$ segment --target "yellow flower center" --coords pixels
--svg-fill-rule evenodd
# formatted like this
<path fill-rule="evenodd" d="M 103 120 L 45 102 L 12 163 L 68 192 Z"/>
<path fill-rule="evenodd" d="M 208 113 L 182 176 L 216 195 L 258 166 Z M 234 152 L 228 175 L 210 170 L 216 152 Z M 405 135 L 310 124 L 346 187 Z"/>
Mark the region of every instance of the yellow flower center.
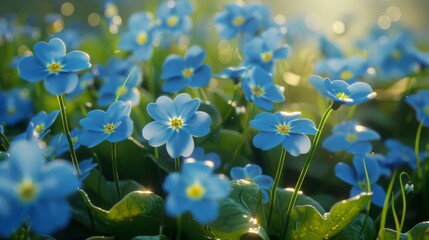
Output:
<path fill-rule="evenodd" d="M 357 140 L 357 136 L 354 134 L 348 134 L 346 137 L 347 141 L 350 142 L 355 142 Z"/>
<path fill-rule="evenodd" d="M 367 191 L 368 189 L 368 185 L 366 181 L 367 180 L 362 180 L 364 181 L 360 181 L 358 184 L 360 189 L 364 191 Z"/>
<path fill-rule="evenodd" d="M 173 15 L 174 16 L 170 16 L 167 20 L 167 25 L 171 27 L 173 27 L 177 25 L 179 21 L 179 18 L 177 16 Z"/>
<path fill-rule="evenodd" d="M 194 200 L 198 200 L 202 198 L 204 195 L 206 190 L 205 189 L 199 182 L 196 182 L 186 188 L 186 193 L 189 198 Z"/>
<path fill-rule="evenodd" d="M 345 70 L 346 71 L 342 71 L 340 75 L 340 78 L 344 80 L 348 80 L 354 77 L 354 75 L 351 71 Z"/>
<path fill-rule="evenodd" d="M 179 130 L 183 125 L 182 119 L 178 118 L 173 118 L 175 119 L 170 120 L 170 127 L 177 131 L 178 130 Z"/>
<path fill-rule="evenodd" d="M 290 126 L 286 125 L 282 124 L 284 125 L 277 125 L 277 132 L 280 134 L 284 135 L 288 134 L 290 130 Z"/>
<path fill-rule="evenodd" d="M 262 61 L 267 62 L 271 60 L 272 58 L 272 52 L 265 52 L 261 54 L 261 57 Z"/>
<path fill-rule="evenodd" d="M 187 78 L 191 76 L 192 75 L 194 70 L 191 68 L 187 68 L 185 69 L 184 69 L 182 73 L 183 77 Z"/>
<path fill-rule="evenodd" d="M 73 144 L 76 144 L 78 141 L 78 137 L 76 136 L 71 138 Z"/>
<path fill-rule="evenodd" d="M 119 87 L 116 92 L 117 97 L 118 96 L 122 96 L 127 93 L 127 89 L 124 87 L 125 88 Z"/>
<path fill-rule="evenodd" d="M 244 17 L 240 15 L 240 16 L 235 17 L 232 21 L 232 24 L 237 27 L 238 27 L 244 24 L 245 20 L 245 18 Z"/>
<path fill-rule="evenodd" d="M 339 92 L 341 93 L 337 93 L 336 97 L 340 99 L 345 99 L 349 98 L 348 95 L 347 95 L 343 92 Z"/>
<path fill-rule="evenodd" d="M 45 125 L 43 124 L 39 124 L 35 126 L 35 129 L 36 133 L 40 134 L 44 131 L 45 127 Z"/>
<path fill-rule="evenodd" d="M 16 109 L 15 106 L 11 105 L 10 105 L 8 106 L 7 107 L 6 112 L 8 115 L 12 115 L 16 113 Z"/>
<path fill-rule="evenodd" d="M 264 94 L 264 90 L 260 87 L 258 86 L 256 86 L 252 88 L 252 92 L 255 96 L 259 97 L 263 95 Z"/>
<path fill-rule="evenodd" d="M 37 190 L 38 190 L 34 183 L 30 180 L 28 179 L 24 179 L 24 181 L 20 184 L 18 188 L 19 198 L 24 202 L 29 202 L 35 198 L 37 194 Z"/>
<path fill-rule="evenodd" d="M 115 125 L 111 123 L 104 125 L 104 132 L 107 133 L 111 134 L 111 133 L 115 132 Z"/>
<path fill-rule="evenodd" d="M 143 32 L 138 33 L 136 37 L 136 42 L 141 45 L 143 45 L 147 42 L 148 38 L 148 37 L 147 33 L 143 31 Z"/>
<path fill-rule="evenodd" d="M 396 48 L 393 52 L 392 50 L 391 57 L 396 60 L 397 60 L 401 59 L 403 54 L 401 50 L 397 49 Z"/>
<path fill-rule="evenodd" d="M 246 181 L 253 183 L 255 181 L 253 179 L 248 177 L 249 178 L 245 178 Z"/>
<path fill-rule="evenodd" d="M 56 62 L 54 62 L 52 63 L 47 66 L 48 70 L 52 73 L 57 73 L 61 71 L 62 67 L 62 65 Z"/>

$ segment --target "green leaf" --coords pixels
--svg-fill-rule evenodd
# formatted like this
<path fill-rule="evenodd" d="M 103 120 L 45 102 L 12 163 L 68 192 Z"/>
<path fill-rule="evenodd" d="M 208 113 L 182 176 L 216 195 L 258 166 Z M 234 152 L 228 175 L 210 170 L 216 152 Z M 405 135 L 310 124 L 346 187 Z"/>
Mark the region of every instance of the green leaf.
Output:
<path fill-rule="evenodd" d="M 429 240 L 429 221 L 427 221 L 419 223 L 406 233 L 401 233 L 400 235 L 400 239 L 403 240 Z M 396 231 L 391 229 L 385 228 L 386 229 L 381 229 L 378 235 L 377 239 L 388 240 L 395 240 L 397 232 Z"/>
<path fill-rule="evenodd" d="M 373 193 L 362 193 L 357 196 L 349 199 L 338 202 L 334 204 L 330 211 L 322 215 L 314 206 L 307 205 L 301 206 L 295 206 L 295 207 L 292 213 L 290 222 L 286 236 L 286 239 L 311 239 L 315 240 L 320 239 L 328 239 L 334 236 L 350 223 L 370 201 Z"/>
<path fill-rule="evenodd" d="M 364 230 L 362 234 L 362 228 L 365 221 L 366 215 L 361 213 L 356 217 L 355 217 L 351 223 L 347 225 L 344 229 L 332 238 L 332 240 L 337 240 L 348 239 L 352 240 L 371 239 L 375 239 L 376 232 L 375 230 L 375 226 L 373 220 L 369 217 L 367 218 Z"/>
<path fill-rule="evenodd" d="M 231 181 L 231 193 L 229 197 L 224 199 L 219 203 L 220 207 L 219 215 L 216 221 L 206 226 L 202 226 L 195 221 L 190 214 L 184 215 L 184 226 L 188 239 L 205 239 L 210 238 L 230 240 L 239 239 L 269 239 L 264 228 L 265 222 L 262 205 L 262 196 L 258 185 L 242 180 Z"/>
<path fill-rule="evenodd" d="M 277 188 L 276 193 L 276 199 L 272 219 L 271 225 L 268 230 L 270 235 L 275 235 L 279 236 L 281 234 L 284 224 L 284 219 L 285 219 L 288 206 L 291 197 L 293 193 L 294 189 L 290 188 Z M 310 205 L 316 208 L 319 212 L 324 213 L 325 211 L 323 207 L 316 201 L 300 192 L 297 199 L 296 206 L 306 205 Z M 268 204 L 263 207 L 265 207 L 265 213 L 269 213 L 269 208 Z"/>
<path fill-rule="evenodd" d="M 138 235 L 156 235 L 159 231 L 159 227 L 162 223 L 163 219 L 163 199 L 152 192 L 146 191 L 135 191 L 128 194 L 120 201 L 113 206 L 110 210 L 105 210 L 92 204 L 87 194 L 83 190 L 79 190 L 82 198 L 92 215 L 103 227 L 100 231 L 106 230 L 117 238 L 122 239 L 128 239 Z"/>

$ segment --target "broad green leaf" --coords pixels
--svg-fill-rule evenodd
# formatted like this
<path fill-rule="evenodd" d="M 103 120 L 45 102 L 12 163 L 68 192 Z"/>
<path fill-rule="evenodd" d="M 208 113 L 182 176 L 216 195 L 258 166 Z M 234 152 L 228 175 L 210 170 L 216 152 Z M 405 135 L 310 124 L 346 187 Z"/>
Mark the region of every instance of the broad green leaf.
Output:
<path fill-rule="evenodd" d="M 371 217 L 367 217 L 366 224 L 365 221 L 366 215 L 361 213 L 356 217 L 355 217 L 351 223 L 347 225 L 344 229 L 332 238 L 332 240 L 340 240 L 344 239 L 355 240 L 370 239 L 374 239 L 376 235 L 376 233 L 374 223 Z M 362 229 L 364 222 L 365 226 L 364 230 L 362 233 Z"/>
<path fill-rule="evenodd" d="M 263 227 L 265 224 L 265 219 L 263 219 L 262 196 L 259 188 L 256 184 L 241 180 L 231 181 L 231 188 L 232 190 L 230 196 L 220 202 L 219 215 L 216 221 L 206 226 L 202 226 L 195 221 L 190 214 L 184 215 L 184 226 L 188 239 L 207 239 L 205 238 L 232 240 L 237 239 L 241 239 L 243 236 L 248 237 L 252 236 L 252 239 L 269 239 Z"/>
<path fill-rule="evenodd" d="M 277 188 L 275 205 L 272 218 L 271 224 L 268 229 L 269 235 L 275 235 L 279 236 L 283 228 L 285 218 L 289 202 L 294 190 L 295 189 L 289 188 Z M 321 205 L 317 202 L 311 198 L 305 195 L 300 191 L 297 199 L 296 206 L 305 205 L 310 205 L 315 207 L 320 213 L 324 213 L 325 211 Z M 264 205 L 265 213 L 268 214 L 269 210 L 268 204 Z"/>
<path fill-rule="evenodd" d="M 292 213 L 290 222 L 286 236 L 286 239 L 310 239 L 314 240 L 323 239 L 329 239 L 338 233 L 351 222 L 370 201 L 373 193 L 362 193 L 357 196 L 346 200 L 343 200 L 334 204 L 330 211 L 322 215 L 314 206 L 307 205 L 301 206 L 295 206 L 295 207 Z"/>
<path fill-rule="evenodd" d="M 400 239 L 403 240 L 429 240 L 429 221 L 427 221 L 419 223 L 406 233 L 401 233 L 400 235 Z M 397 232 L 395 230 L 384 228 L 386 229 L 381 229 L 378 235 L 377 239 L 384 240 L 395 240 Z"/>
<path fill-rule="evenodd" d="M 107 231 L 120 239 L 128 239 L 138 235 L 156 235 L 159 231 L 159 227 L 162 223 L 163 217 L 163 199 L 152 192 L 146 191 L 135 191 L 128 194 L 120 201 L 113 206 L 110 210 L 105 210 L 92 204 L 87 194 L 83 190 L 79 190 L 82 198 L 92 214 L 93 218 L 97 219 L 104 227 L 104 231 Z"/>

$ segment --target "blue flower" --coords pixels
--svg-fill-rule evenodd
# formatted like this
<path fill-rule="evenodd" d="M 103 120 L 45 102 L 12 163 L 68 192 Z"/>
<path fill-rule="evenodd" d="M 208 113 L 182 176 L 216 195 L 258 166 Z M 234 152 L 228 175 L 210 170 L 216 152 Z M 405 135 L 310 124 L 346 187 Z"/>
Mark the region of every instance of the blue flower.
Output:
<path fill-rule="evenodd" d="M 32 102 L 29 98 L 29 94 L 27 89 L 15 89 L 8 91 L 4 92 L 0 92 L 0 124 L 14 125 L 31 116 L 33 111 L 33 106 Z"/>
<path fill-rule="evenodd" d="M 283 90 L 278 86 L 273 84 L 273 77 L 258 66 L 256 66 L 250 70 L 250 76 L 242 80 L 242 87 L 245 97 L 247 101 L 254 102 L 256 106 L 262 109 L 267 110 L 271 110 L 275 108 L 273 102 L 283 102 L 285 99 L 283 95 Z"/>
<path fill-rule="evenodd" d="M 87 159 L 86 159 L 79 162 L 80 177 L 80 181 L 82 181 L 83 182 L 90 173 L 96 166 L 97 168 L 97 163 L 93 163 L 93 159 L 91 158 Z"/>
<path fill-rule="evenodd" d="M 236 36 L 239 33 L 244 33 L 252 35 L 258 30 L 259 25 L 258 20 L 252 13 L 254 9 L 251 7 L 243 6 L 233 3 L 232 3 L 225 6 L 225 10 L 217 14 L 214 19 L 215 24 L 222 38 L 229 40 Z"/>
<path fill-rule="evenodd" d="M 341 49 L 331 41 L 325 36 L 320 34 L 319 39 L 320 50 L 323 56 L 327 58 L 342 58 L 344 57 Z"/>
<path fill-rule="evenodd" d="M 82 36 L 77 29 L 72 29 L 68 28 L 66 29 L 65 29 L 52 35 L 51 38 L 57 38 L 61 39 L 70 50 L 75 50 L 79 48 L 82 40 Z"/>
<path fill-rule="evenodd" d="M 70 150 L 66 136 L 64 134 L 60 133 L 53 136 L 50 141 L 46 148 L 44 149 L 48 157 L 60 156 Z M 79 139 L 80 133 L 80 129 L 76 128 L 75 128 L 70 131 L 70 135 L 73 143 L 74 149 L 78 149 L 81 145 Z"/>
<path fill-rule="evenodd" d="M 48 92 L 54 95 L 59 95 L 65 93 L 69 93 L 75 89 L 78 84 L 78 79 L 77 72 L 83 70 L 90 68 L 89 57 L 86 53 L 79 51 L 73 51 L 66 54 L 66 47 L 63 41 L 57 38 L 54 38 L 47 43 L 45 42 L 39 42 L 34 45 L 34 56 L 28 56 L 22 59 L 18 64 L 19 76 L 25 80 L 31 82 L 37 82 L 44 79 L 44 85 Z"/>
<path fill-rule="evenodd" d="M 328 78 L 323 78 L 319 76 L 314 75 L 309 78 L 311 85 L 316 88 L 319 93 L 330 98 L 338 107 L 343 104 L 348 106 L 355 105 L 365 102 L 373 98 L 377 95 L 367 83 L 362 82 L 358 82 L 350 84 L 342 80 L 336 80 L 332 81 Z"/>
<path fill-rule="evenodd" d="M 230 172 L 230 175 L 232 179 L 243 179 L 255 183 L 260 187 L 263 199 L 263 204 L 267 204 L 269 200 L 269 196 L 268 192 L 272 186 L 273 184 L 273 179 L 271 176 L 262 174 L 262 168 L 259 166 L 255 164 L 248 164 L 244 167 L 233 167 Z"/>
<path fill-rule="evenodd" d="M 366 179 L 365 168 L 366 167 L 367 172 L 369 180 L 370 187 L 372 192 L 373 192 L 372 203 L 377 206 L 382 207 L 384 203 L 385 196 L 386 194 L 384 190 L 377 182 L 380 176 L 380 168 L 377 162 L 372 159 L 366 157 L 360 156 L 354 156 L 353 161 L 354 169 L 347 164 L 340 162 L 335 167 L 335 174 L 338 178 L 347 183 L 353 186 L 350 192 L 350 197 L 356 196 L 362 192 L 367 192 L 368 188 L 368 184 Z M 366 166 L 364 168 L 364 161 Z"/>
<path fill-rule="evenodd" d="M 83 128 L 79 140 L 81 144 L 91 148 L 106 140 L 110 142 L 117 142 L 125 140 L 132 134 L 133 128 L 133 122 L 129 116 L 131 111 L 131 105 L 129 102 L 117 101 L 112 104 L 107 110 L 106 112 L 97 109 L 89 112 L 86 118 L 80 120 L 79 123 Z"/>
<path fill-rule="evenodd" d="M 155 121 L 151 122 L 144 127 L 142 131 L 143 137 L 147 140 L 152 147 L 158 147 L 166 143 L 167 153 L 173 158 L 181 156 L 187 157 L 191 155 L 194 149 L 194 142 L 192 136 L 199 137 L 205 136 L 210 132 L 211 118 L 207 113 L 197 110 L 200 104 L 200 99 L 192 99 L 189 94 L 183 93 L 178 95 L 172 100 L 166 96 L 162 96 L 157 99 L 155 103 L 150 103 L 147 107 L 147 112 Z"/>
<path fill-rule="evenodd" d="M 333 133 L 325 139 L 322 145 L 324 148 L 331 152 L 345 151 L 354 154 L 364 154 L 369 153 L 372 149 L 372 144 L 368 141 L 375 140 L 380 140 L 380 135 L 373 130 L 361 125 L 356 121 L 346 121 L 338 124 L 333 128 Z"/>
<path fill-rule="evenodd" d="M 316 73 L 320 74 L 324 74 L 328 75 L 332 79 L 341 79 L 351 84 L 356 82 L 363 76 L 367 75 L 367 68 L 368 68 L 366 60 L 359 57 L 353 57 L 349 58 L 333 58 L 317 62 L 316 67 Z"/>
<path fill-rule="evenodd" d="M 150 13 L 142 12 L 132 14 L 129 19 L 128 24 L 129 31 L 124 33 L 122 36 L 118 46 L 121 50 L 132 51 L 133 58 L 140 62 L 148 60 L 151 58 L 153 50 L 152 49 L 152 45 L 154 38 L 154 23 L 149 14 Z"/>
<path fill-rule="evenodd" d="M 429 90 L 420 90 L 419 92 L 413 95 L 407 96 L 405 100 L 412 107 L 413 107 L 416 112 L 417 120 L 421 122 L 422 122 L 423 126 L 429 127 Z"/>
<path fill-rule="evenodd" d="M 42 139 L 48 134 L 50 130 L 49 129 L 52 125 L 56 119 L 59 113 L 59 109 L 48 114 L 46 112 L 42 111 L 32 118 L 29 123 L 26 132 L 26 139 L 30 140 L 31 139 L 37 139 L 41 140 Z"/>
<path fill-rule="evenodd" d="M 180 0 L 176 1 L 165 1 L 161 4 L 157 10 L 157 22 L 158 20 L 157 32 L 162 35 L 166 38 L 175 38 L 182 33 L 188 32 L 190 29 L 192 24 L 191 20 L 189 16 L 193 11 L 193 7 L 191 3 L 187 0 Z"/>
<path fill-rule="evenodd" d="M 196 161 L 199 161 L 204 162 L 209 165 L 211 166 L 216 170 L 220 167 L 221 163 L 221 161 L 220 157 L 217 153 L 213 152 L 208 152 L 210 153 L 205 154 L 204 149 L 201 147 L 195 147 L 194 150 L 191 155 L 184 159 L 184 161 L 189 161 L 192 159 Z"/>
<path fill-rule="evenodd" d="M 282 143 L 283 148 L 293 156 L 297 156 L 308 152 L 310 148 L 311 144 L 309 137 L 305 134 L 316 134 L 317 130 L 314 123 L 308 119 L 300 119 L 302 113 L 298 112 L 287 113 L 289 112 L 276 112 L 275 114 L 264 112 L 256 115 L 255 119 L 250 122 L 249 124 L 262 132 L 257 133 L 253 139 L 254 146 L 263 150 L 268 150 L 273 148 Z"/>
<path fill-rule="evenodd" d="M 272 72 L 275 60 L 287 58 L 290 50 L 288 45 L 284 44 L 282 45 L 283 36 L 280 31 L 274 28 L 270 28 L 259 36 L 252 39 L 244 45 L 244 60 L 243 65 L 250 66 L 259 66 L 263 68 L 266 72 Z"/>
<path fill-rule="evenodd" d="M 224 69 L 221 73 L 213 75 L 216 77 L 224 79 L 229 79 L 233 80 L 234 84 L 238 84 L 245 75 L 246 73 L 247 68 L 244 66 L 240 66 L 236 67 L 228 67 Z"/>
<path fill-rule="evenodd" d="M 179 56 L 175 55 L 169 55 L 166 59 L 163 64 L 162 69 L 161 79 L 166 80 L 162 87 L 163 91 L 171 93 L 183 90 L 187 86 L 194 88 L 204 87 L 208 85 L 211 77 L 212 72 L 210 67 L 203 63 L 206 56 L 206 52 L 202 48 L 198 46 L 193 46 L 188 50 L 184 59 Z"/>
<path fill-rule="evenodd" d="M 388 139 L 385 141 L 385 145 L 388 149 L 388 152 L 386 154 L 385 161 L 382 162 L 382 164 L 392 170 L 396 169 L 404 165 L 408 165 L 411 168 L 415 170 L 416 168 L 416 158 L 414 149 L 412 147 L 405 145 L 398 141 L 393 139 Z M 419 155 L 420 159 L 424 159 L 426 154 L 422 151 Z"/>
<path fill-rule="evenodd" d="M 7 237 L 17 230 L 26 219 L 33 232 L 40 234 L 51 234 L 67 226 L 71 217 L 71 213 L 69 205 L 67 201 L 67 197 L 74 193 L 81 184 L 79 180 L 73 172 L 73 168 L 70 163 L 62 160 L 58 160 L 45 162 L 43 154 L 37 143 L 33 141 L 17 141 L 12 143 L 10 149 L 10 156 L 7 160 L 0 163 L 0 208 L 0 221 L 2 224 L 0 231 L 0 237 Z"/>
<path fill-rule="evenodd" d="M 230 189 L 228 181 L 221 175 L 217 175 L 213 174 L 213 168 L 201 162 L 193 162 L 189 163 L 185 162 L 183 165 L 180 173 L 175 172 L 168 175 L 163 184 L 163 188 L 168 194 L 166 201 L 166 210 L 169 215 L 174 216 L 178 216 L 189 210 L 200 224 L 206 224 L 212 222 L 218 217 L 219 207 L 218 201 L 228 196 Z"/>

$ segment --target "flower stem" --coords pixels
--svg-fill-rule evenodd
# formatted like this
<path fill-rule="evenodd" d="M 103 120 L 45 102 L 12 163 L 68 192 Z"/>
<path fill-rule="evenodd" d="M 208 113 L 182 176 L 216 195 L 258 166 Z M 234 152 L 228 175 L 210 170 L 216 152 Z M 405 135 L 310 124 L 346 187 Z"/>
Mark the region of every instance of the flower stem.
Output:
<path fill-rule="evenodd" d="M 410 176 L 405 172 L 401 172 L 400 177 L 399 175 L 400 186 L 402 198 L 402 212 L 401 219 L 398 232 L 401 233 L 404 225 L 406 212 L 406 198 L 405 194 L 404 185 L 402 179 L 403 175 L 406 175 L 410 181 Z"/>
<path fill-rule="evenodd" d="M 318 130 L 313 140 L 309 154 L 308 154 L 302 170 L 301 171 L 292 196 L 289 203 L 286 215 L 285 223 L 283 229 L 281 237 L 282 240 L 286 239 L 285 238 L 289 223 L 291 214 L 294 206 L 296 202 L 297 198 L 305 177 L 310 166 L 313 157 L 322 132 L 326 122 L 329 116 L 333 110 L 334 104 L 333 104 L 325 111 L 322 117 L 318 127 Z"/>
<path fill-rule="evenodd" d="M 178 158 L 175 158 L 175 171 L 178 172 L 180 171 L 180 157 L 176 157 Z"/>
<path fill-rule="evenodd" d="M 124 90 L 125 86 L 133 72 L 135 71 L 136 67 L 135 65 L 130 71 L 127 76 L 120 88 L 117 92 L 115 100 L 115 102 L 118 101 L 121 95 L 121 94 Z"/>
<path fill-rule="evenodd" d="M 176 240 L 180 240 L 181 239 L 182 231 L 182 216 L 179 216 L 176 218 L 177 222 L 177 229 Z"/>
<path fill-rule="evenodd" d="M 376 218 L 374 222 L 375 222 L 376 225 L 380 220 L 380 225 L 379 229 L 380 229 L 379 235 L 379 239 L 384 239 L 385 223 L 386 225 L 387 212 L 390 206 L 389 204 L 390 200 L 390 196 L 392 195 L 393 187 L 396 177 L 397 172 L 396 169 L 392 175 L 391 180 L 388 187 L 386 194 L 386 197 L 383 206 L 381 214 Z M 393 197 L 395 201 L 396 199 L 396 195 Z"/>
<path fill-rule="evenodd" d="M 4 150 L 7 150 L 9 148 L 10 144 L 9 140 L 8 139 L 4 133 L 0 133 L 1 138 L 3 139 L 4 146 L 6 149 Z"/>
<path fill-rule="evenodd" d="M 273 185 L 270 192 L 269 205 L 268 222 L 267 226 L 269 227 L 271 225 L 271 221 L 274 209 L 276 198 L 276 190 L 279 183 L 284 166 L 286 154 L 286 151 L 283 147 L 280 154 L 280 156 L 279 161 L 275 177 Z"/>
<path fill-rule="evenodd" d="M 420 144 L 421 133 L 424 119 L 423 118 L 420 122 L 419 127 L 418 125 L 415 141 L 415 145 L 414 149 L 416 162 L 417 170 L 417 176 L 418 178 L 422 178 L 422 172 L 420 164 L 419 148 Z"/>
<path fill-rule="evenodd" d="M 122 199 L 122 195 L 119 184 L 119 176 L 117 162 L 117 156 L 116 143 L 112 143 L 111 146 L 112 167 L 113 175 L 116 188 L 119 200 Z"/>
<path fill-rule="evenodd" d="M 74 168 L 78 176 L 79 178 L 80 176 L 80 171 L 78 161 L 72 139 L 70 135 L 70 131 L 69 129 L 67 117 L 65 107 L 63 96 L 64 95 L 57 95 L 57 99 L 60 107 L 61 115 L 63 130 L 66 136 L 68 143 L 71 157 Z"/>

